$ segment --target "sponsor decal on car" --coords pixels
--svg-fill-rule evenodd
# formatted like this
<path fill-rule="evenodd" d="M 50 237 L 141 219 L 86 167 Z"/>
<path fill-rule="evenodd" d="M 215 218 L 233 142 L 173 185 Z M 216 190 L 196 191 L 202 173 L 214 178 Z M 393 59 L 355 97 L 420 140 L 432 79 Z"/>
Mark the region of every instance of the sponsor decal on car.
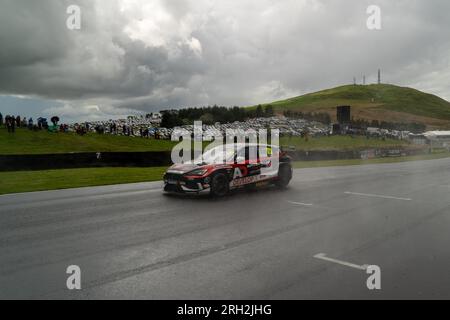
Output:
<path fill-rule="evenodd" d="M 234 180 L 230 183 L 230 187 L 234 188 L 250 184 L 252 184 L 260 182 L 273 178 L 272 176 L 254 175 L 256 176 L 252 176 L 240 178 Z"/>

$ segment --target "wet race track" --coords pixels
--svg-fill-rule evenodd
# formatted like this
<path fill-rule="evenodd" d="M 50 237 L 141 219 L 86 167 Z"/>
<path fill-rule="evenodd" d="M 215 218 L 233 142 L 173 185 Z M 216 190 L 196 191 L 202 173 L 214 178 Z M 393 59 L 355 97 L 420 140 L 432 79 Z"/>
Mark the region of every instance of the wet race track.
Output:
<path fill-rule="evenodd" d="M 223 199 L 211 199 L 207 197 L 179 197 L 162 195 L 162 183 L 146 183 L 0 196 L 0 298 L 63 299 L 298 299 L 347 299 L 450 298 L 450 159 L 406 163 L 296 170 L 290 188 L 284 191 L 271 188 L 250 192 L 237 192 Z M 74 264 L 81 268 L 82 291 L 68 291 L 66 268 Z M 366 265 L 375 265 L 381 268 L 381 290 L 368 290 Z"/>

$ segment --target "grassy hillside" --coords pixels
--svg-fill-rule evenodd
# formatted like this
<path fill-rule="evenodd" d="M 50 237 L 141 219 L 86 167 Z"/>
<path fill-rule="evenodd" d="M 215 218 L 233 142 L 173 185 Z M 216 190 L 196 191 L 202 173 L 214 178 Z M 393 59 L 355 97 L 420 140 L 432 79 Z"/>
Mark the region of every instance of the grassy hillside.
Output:
<path fill-rule="evenodd" d="M 175 143 L 170 141 L 136 138 L 121 136 L 90 134 L 81 136 L 72 133 L 65 134 L 59 133 L 51 133 L 44 131 L 33 132 L 26 129 L 19 129 L 13 134 L 8 134 L 4 127 L 0 127 L 0 154 L 40 154 L 92 152 L 133 152 L 156 151 L 164 151 L 171 150 Z"/>
<path fill-rule="evenodd" d="M 339 105 L 351 105 L 353 108 L 352 113 L 355 119 L 360 118 L 371 120 L 375 120 L 395 122 L 417 122 L 424 123 L 430 126 L 443 127 L 450 126 L 450 102 L 433 95 L 422 92 L 415 89 L 385 84 L 375 84 L 371 85 L 350 85 L 342 86 L 305 95 L 281 101 L 270 103 L 278 114 L 286 110 L 310 112 L 318 111 L 327 112 L 335 118 L 335 107 Z"/>
<path fill-rule="evenodd" d="M 303 139 L 297 138 L 282 137 L 280 140 L 280 145 L 285 146 L 294 146 L 298 150 L 312 151 L 313 150 L 349 150 L 373 148 L 401 147 L 411 145 L 406 141 L 390 139 L 383 140 L 374 138 L 370 139 L 360 136 L 350 137 L 352 136 L 332 136 L 328 137 L 310 138 L 307 142 Z"/>

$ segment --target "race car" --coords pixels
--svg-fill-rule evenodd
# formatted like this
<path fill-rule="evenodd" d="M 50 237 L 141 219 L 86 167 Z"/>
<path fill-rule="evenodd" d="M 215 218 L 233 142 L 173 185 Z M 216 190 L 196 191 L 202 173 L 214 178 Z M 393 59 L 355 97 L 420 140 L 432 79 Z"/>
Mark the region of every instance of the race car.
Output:
<path fill-rule="evenodd" d="M 253 144 L 236 144 L 231 147 L 221 146 L 211 149 L 204 153 L 200 161 L 193 161 L 189 163 L 173 165 L 164 176 L 164 191 L 168 193 L 193 194 L 207 193 L 215 197 L 222 197 L 228 194 L 231 190 L 244 188 L 251 189 L 259 186 L 272 184 L 280 188 L 286 188 L 292 179 L 293 171 L 290 157 L 276 146 Z M 273 159 L 278 159 L 278 165 L 273 165 Z M 265 148 L 264 153 L 262 148 Z"/>

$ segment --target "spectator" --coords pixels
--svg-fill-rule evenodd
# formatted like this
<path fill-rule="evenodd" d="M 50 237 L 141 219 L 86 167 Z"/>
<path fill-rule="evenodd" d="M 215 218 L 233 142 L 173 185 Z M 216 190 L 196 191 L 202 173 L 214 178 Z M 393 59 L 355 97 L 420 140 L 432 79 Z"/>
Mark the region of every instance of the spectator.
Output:
<path fill-rule="evenodd" d="M 5 120 L 5 124 L 7 128 L 8 133 L 12 132 L 11 131 L 10 116 L 8 115 L 6 115 Z"/>
<path fill-rule="evenodd" d="M 55 127 L 57 126 L 59 121 L 60 121 L 59 117 L 55 116 L 51 118 L 51 121 Z"/>
<path fill-rule="evenodd" d="M 16 120 L 16 125 L 19 129 L 21 125 L 21 120 L 20 116 L 17 116 L 15 120 Z"/>
<path fill-rule="evenodd" d="M 105 130 L 105 129 L 103 125 L 99 125 L 95 126 L 95 131 L 99 134 L 104 134 Z"/>
<path fill-rule="evenodd" d="M 4 125 L 3 124 L 3 116 L 1 112 L 0 114 L 0 126 Z"/>
<path fill-rule="evenodd" d="M 33 124 L 34 126 L 33 119 L 31 118 L 29 118 L 28 123 L 28 128 L 29 130 L 33 130 Z"/>
<path fill-rule="evenodd" d="M 11 116 L 9 119 L 9 128 L 8 132 L 13 133 L 15 133 L 16 120 L 15 120 L 14 116 Z"/>

